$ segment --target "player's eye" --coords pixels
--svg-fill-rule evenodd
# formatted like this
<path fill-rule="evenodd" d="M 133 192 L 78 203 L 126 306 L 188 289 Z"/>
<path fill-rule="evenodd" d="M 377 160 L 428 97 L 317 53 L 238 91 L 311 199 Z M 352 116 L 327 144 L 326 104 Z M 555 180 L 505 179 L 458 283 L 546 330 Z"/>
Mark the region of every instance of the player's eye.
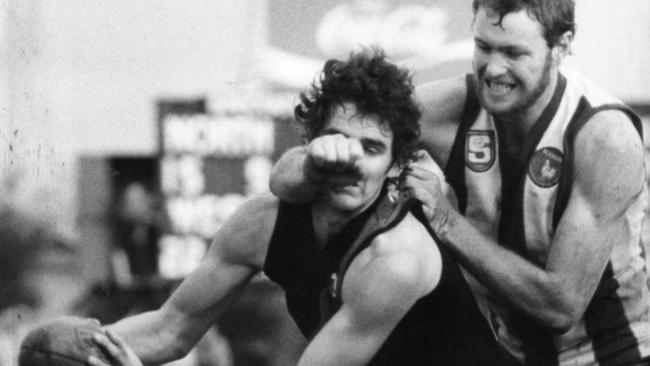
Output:
<path fill-rule="evenodd" d="M 384 150 L 385 149 L 381 146 L 373 144 L 363 144 L 364 152 L 369 155 L 377 155 L 381 154 Z"/>
<path fill-rule="evenodd" d="M 524 55 L 523 54 L 523 53 L 519 51 L 513 50 L 507 50 L 505 53 L 507 57 L 514 59 L 518 58 Z"/>

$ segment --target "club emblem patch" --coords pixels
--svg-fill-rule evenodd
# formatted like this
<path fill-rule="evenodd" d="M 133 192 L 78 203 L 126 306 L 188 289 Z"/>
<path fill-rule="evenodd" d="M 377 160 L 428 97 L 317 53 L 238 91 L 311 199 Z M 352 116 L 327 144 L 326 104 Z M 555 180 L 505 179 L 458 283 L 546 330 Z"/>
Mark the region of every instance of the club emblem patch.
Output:
<path fill-rule="evenodd" d="M 484 172 L 491 168 L 495 160 L 495 136 L 494 131 L 480 130 L 469 130 L 466 139 L 466 154 L 465 158 L 466 164 L 470 169 L 476 172 Z"/>
<path fill-rule="evenodd" d="M 529 165 L 528 174 L 531 180 L 538 186 L 545 188 L 551 187 L 559 183 L 561 174 L 561 170 L 563 159 L 563 154 L 559 149 L 552 147 L 545 147 L 535 152 L 532 157 Z"/>

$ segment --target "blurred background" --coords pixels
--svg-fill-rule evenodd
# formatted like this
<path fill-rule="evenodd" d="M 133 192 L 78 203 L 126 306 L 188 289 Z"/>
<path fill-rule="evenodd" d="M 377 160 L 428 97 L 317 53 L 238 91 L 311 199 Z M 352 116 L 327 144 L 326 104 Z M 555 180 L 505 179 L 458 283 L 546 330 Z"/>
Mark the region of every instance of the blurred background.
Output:
<path fill-rule="evenodd" d="M 300 0 L 226 0 L 214 1 L 138 0 L 90 1 L 0 0 L 0 366 L 14 366 L 17 345 L 25 331 L 41 320 L 64 314 L 90 315 L 106 323 L 134 313 L 158 307 L 181 280 L 202 259 L 213 233 L 247 196 L 267 189 L 270 166 L 284 150 L 301 142 L 300 133 L 292 123 L 291 110 L 299 92 L 308 86 L 326 58 L 342 56 L 362 45 L 379 44 L 397 62 L 412 69 L 417 83 L 469 72 L 472 52 L 470 0 Z M 650 123 L 650 4 L 646 0 L 577 0 L 577 31 L 573 53 L 564 66 L 581 72 L 629 104 Z M 283 309 L 283 294 L 262 276 L 255 279 L 244 295 L 180 365 L 286 365 L 295 362 L 305 343 Z"/>

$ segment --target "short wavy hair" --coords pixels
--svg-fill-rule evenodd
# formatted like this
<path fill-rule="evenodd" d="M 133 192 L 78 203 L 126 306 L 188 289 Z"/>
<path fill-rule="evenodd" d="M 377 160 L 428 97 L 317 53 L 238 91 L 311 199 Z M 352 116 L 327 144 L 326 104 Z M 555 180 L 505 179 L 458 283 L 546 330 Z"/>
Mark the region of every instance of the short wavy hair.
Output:
<path fill-rule="evenodd" d="M 542 26 L 544 31 L 543 35 L 549 47 L 553 47 L 562 35 L 569 30 L 574 34 L 576 30 L 575 19 L 575 4 L 574 0 L 473 0 L 472 7 L 475 17 L 481 6 L 499 13 L 499 21 L 494 25 L 500 25 L 505 15 L 525 9 L 531 17 L 539 22 Z"/>
<path fill-rule="evenodd" d="M 309 90 L 300 94 L 300 102 L 294 109 L 294 115 L 297 121 L 303 125 L 306 139 L 310 140 L 317 137 L 332 116 L 335 108 L 346 103 L 353 103 L 361 115 L 377 117 L 383 128 L 387 127 L 393 132 L 392 156 L 399 166 L 405 166 L 414 154 L 420 134 L 419 120 L 421 113 L 413 97 L 414 88 L 409 71 L 388 61 L 383 51 L 377 48 L 350 53 L 347 60 L 330 59 L 326 62 L 319 78 L 313 82 Z"/>

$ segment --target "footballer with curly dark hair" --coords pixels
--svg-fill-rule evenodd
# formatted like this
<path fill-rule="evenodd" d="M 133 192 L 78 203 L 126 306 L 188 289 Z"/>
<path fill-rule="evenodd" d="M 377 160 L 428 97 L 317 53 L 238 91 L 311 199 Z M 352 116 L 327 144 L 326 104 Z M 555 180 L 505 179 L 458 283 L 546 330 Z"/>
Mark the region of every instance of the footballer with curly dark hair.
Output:
<path fill-rule="evenodd" d="M 407 197 L 389 195 L 386 182 L 392 177 L 399 176 L 403 168 L 397 158 L 410 156 L 418 134 L 418 109 L 412 98 L 413 89 L 408 72 L 387 61 L 379 50 L 352 54 L 347 60 L 331 60 L 326 63 L 320 78 L 296 109 L 296 117 L 306 125 L 309 142 L 305 148 L 317 153 L 322 140 L 354 141 L 356 180 L 344 184 L 322 186 L 313 202 L 302 205 L 280 200 L 271 194 L 256 197 L 243 204 L 218 232 L 204 261 L 180 286 L 159 310 L 127 318 L 106 328 L 122 337 L 145 363 L 162 363 L 181 357 L 190 349 L 254 275 L 262 271 L 284 290 L 289 313 L 309 342 L 297 365 L 361 366 L 366 365 L 503 365 L 497 345 L 473 298 L 469 288 L 458 268 L 436 244 L 418 206 Z M 111 341 L 100 333 L 97 342 L 110 348 Z"/>
<path fill-rule="evenodd" d="M 418 121 L 421 115 L 420 111 L 412 97 L 414 89 L 409 71 L 389 62 L 383 52 L 377 48 L 363 52 L 353 53 L 348 60 L 331 59 L 326 62 L 318 81 L 313 83 L 310 91 L 301 93 L 301 102 L 294 110 L 295 118 L 304 125 L 307 140 L 314 139 L 328 121 L 335 108 L 347 102 L 355 105 L 360 115 L 377 117 L 393 134 L 393 153 L 399 165 L 405 165 L 411 157 L 416 148 L 420 132 Z"/>

